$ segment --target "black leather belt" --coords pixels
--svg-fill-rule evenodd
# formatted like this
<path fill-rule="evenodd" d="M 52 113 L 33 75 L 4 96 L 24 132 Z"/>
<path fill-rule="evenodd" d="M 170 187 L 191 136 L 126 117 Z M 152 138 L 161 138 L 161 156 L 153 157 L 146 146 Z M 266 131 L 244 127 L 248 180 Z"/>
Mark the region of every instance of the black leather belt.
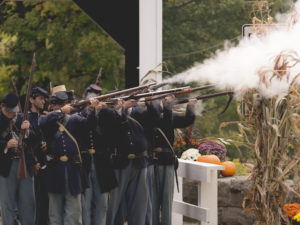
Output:
<path fill-rule="evenodd" d="M 79 157 L 75 155 L 75 156 L 72 157 L 74 158 L 69 158 L 68 156 L 64 155 L 59 156 L 47 154 L 46 157 L 47 161 L 49 162 L 55 160 L 55 161 L 66 162 L 70 161 L 75 163 L 79 163 L 80 161 L 79 162 Z"/>
<path fill-rule="evenodd" d="M 170 152 L 170 148 L 166 148 L 156 147 L 156 149 L 155 147 L 153 151 L 158 153 L 161 152 Z"/>
<path fill-rule="evenodd" d="M 136 153 L 132 154 L 132 153 L 127 155 L 127 158 L 130 159 L 140 158 L 148 156 L 148 155 L 147 151 L 142 151 L 144 152 Z"/>
<path fill-rule="evenodd" d="M 96 152 L 96 150 L 91 148 L 92 149 L 89 149 L 85 151 L 81 151 L 81 154 L 87 154 L 94 155 Z"/>

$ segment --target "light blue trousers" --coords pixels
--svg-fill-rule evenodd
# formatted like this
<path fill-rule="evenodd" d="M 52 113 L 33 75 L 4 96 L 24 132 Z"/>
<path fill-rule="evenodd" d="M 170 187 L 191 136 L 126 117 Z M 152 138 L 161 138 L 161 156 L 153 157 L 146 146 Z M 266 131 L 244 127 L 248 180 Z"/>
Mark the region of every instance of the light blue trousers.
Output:
<path fill-rule="evenodd" d="M 106 225 L 115 225 L 116 219 L 117 214 L 121 205 L 126 206 L 127 217 L 128 225 L 144 225 L 145 221 L 147 205 L 148 198 L 147 177 L 147 168 L 138 168 L 134 167 L 131 161 L 127 167 L 123 169 L 116 169 L 115 172 L 118 183 L 118 187 L 112 190 L 109 201 L 108 212 L 107 217 L 107 221 Z M 123 200 L 127 203 L 125 205 L 121 204 Z"/>
<path fill-rule="evenodd" d="M 95 168 L 94 160 L 92 160 L 91 170 L 89 176 L 90 186 L 85 192 L 85 196 L 82 196 L 83 220 L 83 225 L 105 225 L 106 223 L 106 218 L 108 203 L 108 193 L 101 193 L 101 192 Z"/>
<path fill-rule="evenodd" d="M 17 179 L 17 173 L 18 169 L 19 159 L 14 159 L 10 171 L 9 176 L 6 178 L 0 176 L 0 197 L 2 224 L 5 225 L 14 225 L 15 217 L 16 217 L 15 210 L 17 208 L 21 224 L 22 225 L 34 225 L 35 223 L 36 205 L 35 201 L 34 188 L 34 178 L 29 176 L 24 179 Z"/>
<path fill-rule="evenodd" d="M 53 193 L 48 193 L 49 199 L 49 224 L 52 225 L 82 225 L 82 211 L 81 198 L 81 194 L 79 194 L 75 196 L 71 194 L 69 189 L 67 175 L 66 176 L 66 187 L 67 191 L 66 195 Z"/>
<path fill-rule="evenodd" d="M 153 216 L 152 207 L 153 209 L 152 203 L 153 205 L 153 191 L 155 183 L 154 170 L 154 165 L 149 165 L 147 169 L 147 185 L 149 194 L 148 198 L 148 202 L 146 216 L 146 220 L 145 224 L 148 225 L 155 225 L 152 221 Z"/>
<path fill-rule="evenodd" d="M 153 192 L 152 212 L 153 214 L 153 225 L 171 225 L 172 223 L 172 208 L 174 189 L 174 165 L 159 165 L 156 172 L 155 173 L 155 182 Z"/>

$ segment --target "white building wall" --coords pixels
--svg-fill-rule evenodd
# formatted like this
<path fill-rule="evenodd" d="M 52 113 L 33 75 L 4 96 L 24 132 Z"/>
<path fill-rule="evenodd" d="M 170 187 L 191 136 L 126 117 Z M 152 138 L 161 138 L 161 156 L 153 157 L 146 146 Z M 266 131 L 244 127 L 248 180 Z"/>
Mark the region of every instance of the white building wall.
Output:
<path fill-rule="evenodd" d="M 161 64 L 162 62 L 162 0 L 139 0 L 139 13 L 140 45 L 139 73 L 140 83 L 141 83 L 149 79 L 154 80 L 159 84 L 162 80 L 162 76 L 161 72 L 162 68 Z M 143 77 L 147 74 L 153 70 L 147 77 Z"/>

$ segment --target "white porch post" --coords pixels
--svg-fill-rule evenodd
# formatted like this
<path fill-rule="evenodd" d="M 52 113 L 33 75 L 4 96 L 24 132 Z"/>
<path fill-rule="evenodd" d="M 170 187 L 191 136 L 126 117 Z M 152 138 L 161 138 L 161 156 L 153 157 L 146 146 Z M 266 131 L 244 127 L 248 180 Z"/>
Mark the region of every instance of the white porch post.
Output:
<path fill-rule="evenodd" d="M 139 78 L 141 82 L 141 80 L 145 74 L 147 74 L 150 70 L 161 71 L 161 66 L 159 66 L 162 62 L 162 0 L 139 0 L 139 41 L 140 39 L 139 48 L 140 57 L 139 60 Z M 156 73 L 152 73 L 144 79 L 152 79 L 159 83 L 162 81 L 162 76 L 161 72 Z"/>

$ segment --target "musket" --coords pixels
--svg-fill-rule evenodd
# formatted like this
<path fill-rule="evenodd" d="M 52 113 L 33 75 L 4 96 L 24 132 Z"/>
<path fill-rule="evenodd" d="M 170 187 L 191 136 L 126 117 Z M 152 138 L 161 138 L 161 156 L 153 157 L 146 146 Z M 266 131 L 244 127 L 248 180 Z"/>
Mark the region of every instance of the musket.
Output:
<path fill-rule="evenodd" d="M 213 88 L 216 86 L 214 85 L 205 85 L 207 86 L 203 86 L 192 88 L 187 88 L 183 90 L 176 92 L 178 91 L 173 92 L 169 92 L 163 93 L 164 91 L 160 92 L 162 93 L 157 95 L 159 96 L 148 98 L 150 97 L 146 97 L 144 101 L 151 101 L 159 99 L 164 98 L 171 94 L 175 95 L 179 95 L 191 93 L 197 91 L 206 89 Z M 152 92 L 155 93 L 157 92 Z"/>
<path fill-rule="evenodd" d="M 99 72 L 97 76 L 95 84 L 98 85 L 100 82 L 102 75 L 102 67 L 100 67 Z"/>
<path fill-rule="evenodd" d="M 50 93 L 52 94 L 53 85 L 51 81 L 50 82 L 49 84 L 50 88 Z"/>
<path fill-rule="evenodd" d="M 159 95 L 166 94 L 168 94 L 167 95 L 176 93 L 183 92 L 190 89 L 190 86 L 187 86 L 183 87 L 177 88 L 165 90 L 153 92 L 149 92 L 140 94 L 125 96 L 119 97 L 121 98 L 116 98 L 110 99 L 111 102 L 115 101 L 119 99 L 125 100 L 133 99 L 137 100 L 141 98 L 148 98 Z"/>
<path fill-rule="evenodd" d="M 95 99 L 100 100 L 98 101 L 103 101 L 103 100 L 126 94 L 133 92 L 134 92 L 149 88 L 153 83 L 149 84 L 148 84 L 131 88 L 126 89 L 114 92 L 107 94 L 94 97 L 91 98 L 86 100 L 82 100 L 76 103 L 71 105 L 72 107 L 77 108 L 81 108 L 86 106 L 90 104 L 90 100 Z"/>
<path fill-rule="evenodd" d="M 225 107 L 222 111 L 222 112 L 217 115 L 220 115 L 226 111 L 230 104 L 233 98 L 233 96 L 234 92 L 232 91 L 226 91 L 224 92 L 220 92 L 218 93 L 205 95 L 194 97 L 195 98 L 198 100 L 203 100 L 211 98 L 220 96 L 229 95 L 229 99 Z M 190 100 L 188 99 L 181 99 L 176 101 L 175 100 L 175 104 L 181 104 L 186 103 Z"/>
<path fill-rule="evenodd" d="M 164 86 L 168 85 L 171 83 L 164 82 L 156 85 L 151 86 L 150 89 L 155 91 L 160 88 Z"/>
<path fill-rule="evenodd" d="M 27 178 L 27 171 L 25 159 L 25 155 L 24 151 L 25 147 L 24 139 L 25 135 L 25 129 L 21 129 L 18 142 L 18 145 L 20 153 L 20 157 L 17 176 L 19 178 Z M 27 121 L 29 106 L 29 97 L 30 99 L 32 85 L 34 72 L 36 64 L 36 59 L 35 54 L 34 52 L 33 56 L 30 73 L 28 84 L 27 92 L 26 96 L 24 109 L 23 112 L 23 117 L 22 121 L 23 123 L 26 119 Z"/>
<path fill-rule="evenodd" d="M 196 100 L 201 100 L 215 97 L 227 95 L 232 95 L 235 93 L 232 91 L 227 91 L 223 92 L 213 94 L 203 95 L 201 95 L 196 97 L 192 97 L 198 99 Z M 180 104 L 187 103 L 189 100 L 189 98 L 185 99 L 180 99 L 175 102 L 175 104 Z"/>
<path fill-rule="evenodd" d="M 16 95 L 18 98 L 19 99 L 20 99 L 16 86 L 14 81 L 12 77 L 11 80 L 11 82 L 14 89 L 14 91 Z M 19 100 L 18 105 L 20 112 L 22 112 L 22 109 L 20 101 Z"/>

